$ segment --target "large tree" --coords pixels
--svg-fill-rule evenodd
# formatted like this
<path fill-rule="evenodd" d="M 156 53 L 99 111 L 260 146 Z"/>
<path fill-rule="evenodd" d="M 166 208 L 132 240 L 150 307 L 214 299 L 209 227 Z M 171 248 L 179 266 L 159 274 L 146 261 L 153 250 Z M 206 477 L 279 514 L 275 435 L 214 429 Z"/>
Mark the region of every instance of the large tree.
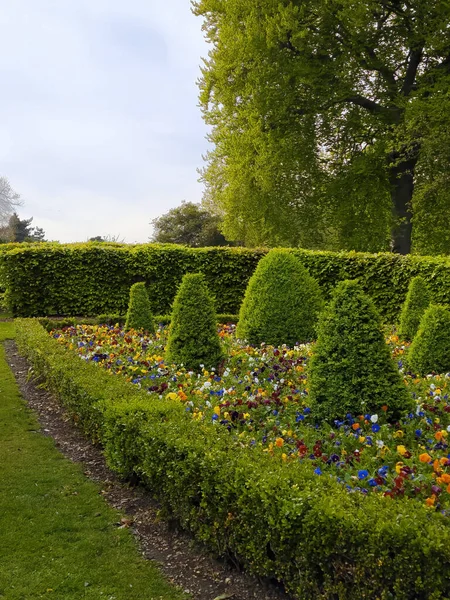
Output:
<path fill-rule="evenodd" d="M 392 248 L 395 252 L 409 253 L 412 237 L 419 248 L 426 251 L 433 214 L 450 222 L 449 164 L 450 66 L 450 2 L 435 0 L 197 0 L 193 12 L 204 17 L 204 29 L 212 47 L 204 66 L 201 84 L 201 102 L 214 146 L 202 175 L 206 185 L 206 200 L 223 213 L 224 233 L 231 239 L 242 239 L 248 244 L 277 244 L 378 250 Z M 435 234 L 433 252 L 450 250 L 450 235 L 445 240 Z"/>
<path fill-rule="evenodd" d="M 157 218 L 152 220 L 154 231 L 151 241 L 162 243 L 170 243 L 183 244 L 194 247 L 217 246 L 231 245 L 219 231 L 220 218 L 212 214 L 200 205 L 190 202 L 183 201 L 181 205 L 170 210 L 166 213 Z"/>

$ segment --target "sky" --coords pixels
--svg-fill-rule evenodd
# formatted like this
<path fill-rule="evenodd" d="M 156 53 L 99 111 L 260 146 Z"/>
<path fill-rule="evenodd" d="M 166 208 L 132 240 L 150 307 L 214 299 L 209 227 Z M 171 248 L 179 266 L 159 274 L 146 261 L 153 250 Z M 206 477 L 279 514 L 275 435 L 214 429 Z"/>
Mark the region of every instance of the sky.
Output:
<path fill-rule="evenodd" d="M 3 1 L 0 13 L 0 175 L 8 178 L 13 189 L 21 195 L 24 205 L 17 210 L 21 218 L 33 218 L 33 225 L 44 228 L 46 239 L 64 242 L 83 241 L 95 236 L 116 236 L 127 243 L 147 242 L 152 233 L 151 220 L 185 201 L 200 202 L 202 189 L 197 170 L 203 163 L 202 157 L 208 149 L 207 132 L 198 104 L 198 81 L 202 56 L 207 57 L 208 47 L 201 32 L 202 20 L 191 13 L 189 0 L 17 0 Z"/>

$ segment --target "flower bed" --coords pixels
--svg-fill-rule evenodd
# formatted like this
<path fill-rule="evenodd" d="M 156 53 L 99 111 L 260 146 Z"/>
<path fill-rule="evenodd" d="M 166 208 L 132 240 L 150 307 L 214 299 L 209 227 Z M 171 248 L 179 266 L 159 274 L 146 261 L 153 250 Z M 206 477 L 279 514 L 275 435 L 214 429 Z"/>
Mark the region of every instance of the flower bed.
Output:
<path fill-rule="evenodd" d="M 161 503 L 163 510 L 220 555 L 231 557 L 256 574 L 281 580 L 296 598 L 354 600 L 378 598 L 382 600 L 444 599 L 450 597 L 450 521 L 435 508 L 447 492 L 437 494 L 434 508 L 405 495 L 386 496 L 382 493 L 349 493 L 335 476 L 325 476 L 336 467 L 317 457 L 324 475 L 315 475 L 314 460 L 306 457 L 282 460 L 290 439 L 280 430 L 285 395 L 278 395 L 281 404 L 250 407 L 238 404 L 238 417 L 220 426 L 221 419 L 213 419 L 215 408 L 225 399 L 217 394 L 217 373 L 202 374 L 196 378 L 200 394 L 189 411 L 179 391 L 187 396 L 186 387 L 179 388 L 183 375 L 172 374 L 171 386 L 149 395 L 142 381 L 133 384 L 125 380 L 155 375 L 154 385 L 169 384 L 169 370 L 158 360 L 143 367 L 149 373 L 132 372 L 121 378 L 98 366 L 109 346 L 86 339 L 86 360 L 81 360 L 74 351 L 79 343 L 72 342 L 72 349 L 49 335 L 36 320 L 16 320 L 17 342 L 20 350 L 31 362 L 35 374 L 55 393 L 84 430 L 101 442 L 111 467 L 123 475 L 138 474 Z M 239 418 L 240 412 L 277 410 L 279 423 L 265 429 L 275 442 L 259 440 L 258 427 L 248 431 L 249 418 Z M 264 365 L 257 357 L 260 349 L 249 355 L 243 392 L 266 387 L 260 370 Z M 273 350 L 273 360 L 264 358 L 281 385 L 284 354 Z M 231 351 L 236 370 L 245 358 L 226 330 L 222 336 Z M 308 430 L 305 395 L 298 394 L 300 402 L 292 415 L 306 417 L 295 426 Z M 120 331 L 116 330 L 116 339 L 112 346 L 133 367 L 141 368 L 120 344 Z M 152 356 L 165 341 L 161 331 L 154 347 L 146 346 Z M 351 424 L 342 439 L 356 440 Z M 417 466 L 430 471 L 434 467 L 416 458 Z M 299 348 L 296 367 L 303 367 L 303 349 Z M 362 471 L 365 452 L 374 448 L 363 449 L 357 468 Z M 364 423 L 365 428 L 380 424 L 381 432 L 385 426 L 380 415 L 378 423 Z M 304 371 L 293 369 L 304 383 Z M 406 434 L 400 441 L 409 451 Z M 393 463 L 410 461 L 414 458 L 396 459 Z M 127 336 L 134 351 L 140 348 Z M 429 454 L 441 452 L 430 447 Z M 388 429 L 393 436 L 397 429 Z"/>
<path fill-rule="evenodd" d="M 413 497 L 447 515 L 450 508 L 450 457 L 447 440 L 450 427 L 449 377 L 438 376 L 421 379 L 404 373 L 406 383 L 417 403 L 417 409 L 393 425 L 388 423 L 389 406 L 381 414 L 348 415 L 346 420 L 327 428 L 316 427 L 311 421 L 307 390 L 306 369 L 310 348 L 306 345 L 280 349 L 263 345 L 258 348 L 243 345 L 234 337 L 234 325 L 221 326 L 220 333 L 230 358 L 221 373 L 204 370 L 199 375 L 163 362 L 166 328 L 160 327 L 155 336 L 147 337 L 115 327 L 79 325 L 52 332 L 53 337 L 76 352 L 82 359 L 93 362 L 113 373 L 125 376 L 127 380 L 152 394 L 153 399 L 165 398 L 183 404 L 192 417 L 228 429 L 232 443 L 257 447 L 277 460 L 289 463 L 299 460 L 308 464 L 317 476 L 332 476 L 350 492 L 374 493 L 395 498 L 404 496 Z M 390 335 L 388 341 L 401 369 L 404 349 L 395 335 Z"/>

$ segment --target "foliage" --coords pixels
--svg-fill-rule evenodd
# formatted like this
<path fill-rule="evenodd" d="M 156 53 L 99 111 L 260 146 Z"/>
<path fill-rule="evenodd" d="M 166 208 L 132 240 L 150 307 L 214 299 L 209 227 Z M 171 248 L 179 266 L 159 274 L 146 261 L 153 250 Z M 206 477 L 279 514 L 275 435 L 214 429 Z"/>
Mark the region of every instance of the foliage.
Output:
<path fill-rule="evenodd" d="M 204 276 L 200 274 L 185 274 L 174 301 L 171 319 L 169 335 L 166 350 L 166 362 L 184 366 L 188 369 L 198 371 L 204 367 L 209 368 L 218 366 L 223 357 L 220 341 L 216 328 L 217 320 L 212 299 L 206 286 Z"/>
<path fill-rule="evenodd" d="M 45 233 L 43 229 L 38 227 L 31 227 L 31 224 L 34 218 L 26 219 L 20 219 L 18 215 L 14 212 L 9 219 L 8 224 L 0 228 L 0 236 L 4 242 L 15 242 L 19 243 L 26 242 L 43 242 L 45 237 Z"/>
<path fill-rule="evenodd" d="M 238 444 L 231 447 L 228 433 L 189 418 L 183 404 L 151 396 L 121 379 L 111 376 L 93 364 L 82 361 L 70 351 L 62 347 L 34 321 L 18 320 L 18 345 L 32 362 L 35 373 L 46 381 L 68 407 L 76 411 L 82 425 L 99 432 L 110 465 L 124 474 L 137 473 L 160 501 L 164 511 L 179 522 L 219 555 L 233 557 L 259 576 L 276 577 L 298 598 L 336 597 L 340 600 L 359 600 L 363 597 L 406 600 L 421 597 L 443 599 L 450 595 L 450 584 L 446 574 L 450 566 L 450 530 L 443 516 L 406 499 L 398 499 L 399 503 L 372 495 L 348 494 L 344 486 L 332 479 L 311 474 L 308 464 L 297 461 L 287 464 L 253 448 L 243 448 Z"/>
<path fill-rule="evenodd" d="M 408 366 L 415 372 L 422 375 L 425 375 L 433 372 L 438 373 L 445 373 L 450 371 L 450 311 L 447 307 L 436 305 L 431 305 L 427 309 L 422 317 L 418 331 L 410 347 L 407 357 Z"/>
<path fill-rule="evenodd" d="M 411 202 L 414 183 L 418 182 L 418 210 L 422 216 L 437 194 L 444 212 L 442 226 L 450 217 L 448 201 L 448 145 L 440 138 L 448 139 L 448 92 L 450 80 L 448 30 L 450 19 L 450 4 L 436 1 L 374 2 L 367 0 L 321 0 L 282 2 L 275 0 L 227 0 L 195 0 L 194 11 L 204 19 L 204 29 L 211 48 L 203 69 L 200 100 L 213 144 L 203 176 L 208 203 L 224 215 L 224 234 L 247 244 L 296 245 L 313 248 L 339 248 L 374 251 L 388 249 L 391 237 L 395 252 L 409 253 L 411 237 L 411 220 L 416 201 Z M 424 231 L 420 220 L 414 219 L 419 249 L 427 252 L 426 233 L 433 232 L 435 219 L 428 219 Z M 433 150 L 439 146 L 438 160 L 434 161 Z M 439 237 L 433 234 L 433 252 Z"/>
<path fill-rule="evenodd" d="M 125 314 L 128 306 L 130 286 L 135 282 L 145 281 L 154 315 L 166 315 L 170 312 L 177 288 L 186 272 L 200 272 L 204 274 L 208 287 L 214 292 L 216 312 L 221 313 L 237 314 L 249 280 L 259 261 L 268 251 L 263 249 L 229 248 L 188 248 L 180 246 L 152 244 L 129 246 L 98 244 L 67 244 L 46 243 L 33 245 L 0 245 L 0 285 L 7 287 L 7 301 L 16 316 L 74 315 Z M 327 300 L 338 282 L 347 279 L 358 279 L 365 292 L 371 297 L 386 322 L 397 323 L 411 277 L 420 275 L 426 280 L 435 303 L 450 304 L 450 263 L 447 257 L 402 256 L 386 253 L 376 255 L 350 252 L 330 252 L 295 249 L 291 250 L 318 283 Z"/>
<path fill-rule="evenodd" d="M 230 245 L 220 231 L 220 218 L 212 214 L 202 206 L 191 202 L 182 202 L 181 205 L 170 210 L 166 213 L 152 221 L 154 232 L 151 242 L 162 243 L 170 243 L 183 244 L 193 247 L 222 246 Z"/>
<path fill-rule="evenodd" d="M 380 413 L 383 406 L 388 406 L 392 418 L 397 419 L 402 414 L 413 408 L 412 402 L 390 354 L 389 349 L 385 342 L 380 318 L 373 304 L 355 281 L 344 281 L 338 285 L 330 303 L 320 320 L 318 328 L 318 336 L 309 367 L 309 394 L 312 405 L 312 411 L 316 419 L 333 423 L 335 419 L 342 420 L 349 413 L 353 415 Z"/>
<path fill-rule="evenodd" d="M 258 345 L 263 342 L 273 345 L 286 344 L 292 346 L 298 342 L 307 342 L 314 338 L 317 319 L 323 304 L 321 292 L 318 284 L 294 255 L 284 250 L 271 250 L 259 263 L 248 284 L 240 311 L 237 335 L 251 344 Z"/>
<path fill-rule="evenodd" d="M 401 311 L 399 329 L 399 335 L 403 340 L 411 341 L 414 337 L 419 327 L 420 321 L 431 300 L 429 291 L 424 279 L 419 276 L 413 278 L 410 282 L 406 299 Z"/>
<path fill-rule="evenodd" d="M 40 598 L 47 596 L 66 600 L 110 598 L 126 598 L 130 600 L 152 597 L 179 600 L 186 596 L 167 583 L 154 565 L 140 555 L 130 529 L 113 527 L 123 515 L 111 508 L 99 494 L 99 486 L 83 476 L 79 466 L 62 457 L 51 438 L 40 433 L 40 426 L 35 417 L 26 408 L 6 360 L 4 349 L 0 345 L 0 377 L 2 384 L 0 415 L 0 474 L 2 481 L 2 492 L 0 496 L 0 515 L 2 534 L 0 549 L 0 595 L 9 600 Z M 0 340 L 5 338 L 4 332 L 11 324 L 0 323 Z"/>
<path fill-rule="evenodd" d="M 142 329 L 150 333 L 154 333 L 155 329 L 154 321 L 148 296 L 144 282 L 139 282 L 130 287 L 130 297 L 125 325 L 125 330 L 135 329 L 137 330 Z"/>

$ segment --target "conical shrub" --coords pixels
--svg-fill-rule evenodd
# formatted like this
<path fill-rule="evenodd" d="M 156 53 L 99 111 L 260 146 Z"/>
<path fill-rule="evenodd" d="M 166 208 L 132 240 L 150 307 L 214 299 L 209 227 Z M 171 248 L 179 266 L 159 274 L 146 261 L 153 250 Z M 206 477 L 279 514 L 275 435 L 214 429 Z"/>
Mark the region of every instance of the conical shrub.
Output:
<path fill-rule="evenodd" d="M 425 312 L 420 322 L 419 329 L 409 349 L 406 360 L 408 367 L 414 372 L 423 376 L 433 372 L 438 373 L 450 372 L 450 310 L 444 306 L 434 305 L 430 305 Z"/>
<path fill-rule="evenodd" d="M 189 370 L 199 370 L 201 364 L 208 368 L 217 367 L 223 357 L 220 341 L 217 331 L 217 321 L 213 301 L 209 294 L 204 278 L 202 274 L 185 274 L 174 301 L 165 358 L 167 363 L 183 364 Z"/>
<path fill-rule="evenodd" d="M 318 336 L 308 368 L 309 393 L 312 412 L 317 421 L 325 420 L 332 424 L 335 419 L 343 419 L 349 412 L 354 416 L 379 413 L 384 405 L 388 406 L 388 419 L 393 420 L 412 409 L 413 403 L 384 338 L 380 316 L 372 302 L 355 281 L 342 281 L 336 288 L 330 303 L 321 316 L 318 328 Z"/>
<path fill-rule="evenodd" d="M 314 338 L 318 315 L 324 304 L 319 286 L 298 259 L 291 253 L 285 250 L 276 249 L 270 251 L 259 263 L 248 284 L 240 311 L 236 335 L 254 345 L 264 342 L 275 346 L 283 344 L 293 345 L 297 342 L 307 342 Z"/>
<path fill-rule="evenodd" d="M 125 325 L 125 330 L 135 329 L 136 330 L 143 329 L 149 333 L 154 333 L 155 331 L 154 319 L 152 313 L 148 296 L 144 282 L 134 283 L 130 289 L 130 296 L 128 308 Z"/>
<path fill-rule="evenodd" d="M 420 276 L 416 276 L 410 282 L 406 298 L 402 308 L 399 327 L 399 337 L 404 340 L 411 341 L 416 334 L 422 317 L 430 303 L 431 298 L 429 290 L 424 279 Z"/>

